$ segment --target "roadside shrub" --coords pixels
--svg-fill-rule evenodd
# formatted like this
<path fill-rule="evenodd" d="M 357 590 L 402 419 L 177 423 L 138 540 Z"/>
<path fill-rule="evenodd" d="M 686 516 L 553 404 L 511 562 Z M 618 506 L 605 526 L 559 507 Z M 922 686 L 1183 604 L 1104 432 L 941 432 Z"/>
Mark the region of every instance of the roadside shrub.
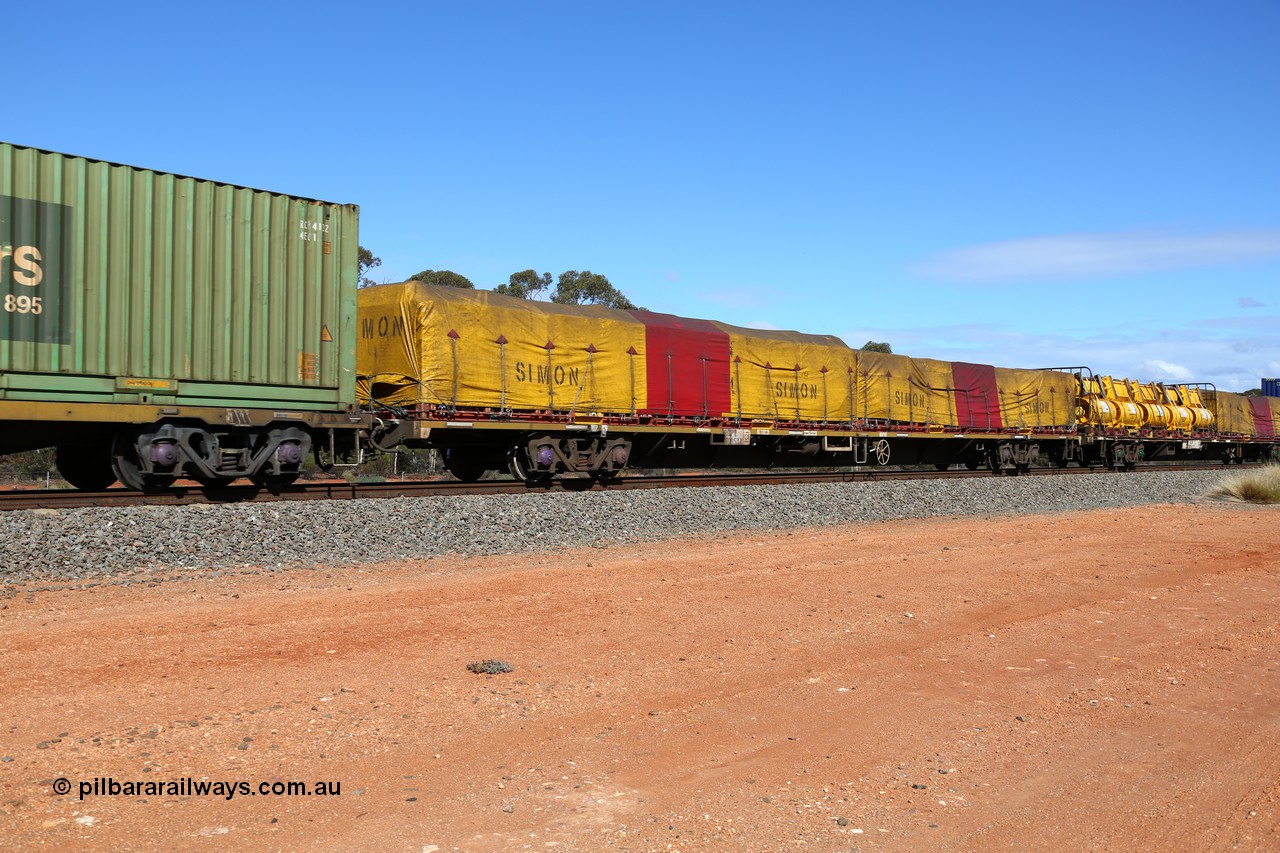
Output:
<path fill-rule="evenodd" d="M 491 660 L 469 663 L 466 668 L 473 673 L 478 674 L 487 674 L 492 675 L 513 672 L 513 667 L 503 660 Z"/>
<path fill-rule="evenodd" d="M 1246 502 L 1271 504 L 1280 503 L 1280 465 L 1268 464 L 1259 470 L 1230 477 L 1209 492 L 1206 497 Z"/>

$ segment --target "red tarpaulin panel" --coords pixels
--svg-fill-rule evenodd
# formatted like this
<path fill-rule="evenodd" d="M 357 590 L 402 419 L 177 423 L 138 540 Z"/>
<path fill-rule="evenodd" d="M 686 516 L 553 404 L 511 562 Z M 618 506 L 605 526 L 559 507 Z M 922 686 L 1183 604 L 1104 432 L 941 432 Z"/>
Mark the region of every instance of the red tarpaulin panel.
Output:
<path fill-rule="evenodd" d="M 685 417 L 720 417 L 731 409 L 729 360 L 730 356 L 729 336 L 709 322 L 644 311 L 631 311 L 631 315 L 646 325 L 647 409 L 642 409 L 640 414 Z"/>
<path fill-rule="evenodd" d="M 1274 419 L 1269 400 L 1267 398 L 1251 397 L 1249 403 L 1253 415 L 1255 436 L 1262 438 L 1272 438 L 1276 436 Z"/>
<path fill-rule="evenodd" d="M 994 366 L 988 365 L 953 362 L 952 369 L 958 427 L 964 429 L 993 430 L 1002 428 L 1000 401 Z"/>

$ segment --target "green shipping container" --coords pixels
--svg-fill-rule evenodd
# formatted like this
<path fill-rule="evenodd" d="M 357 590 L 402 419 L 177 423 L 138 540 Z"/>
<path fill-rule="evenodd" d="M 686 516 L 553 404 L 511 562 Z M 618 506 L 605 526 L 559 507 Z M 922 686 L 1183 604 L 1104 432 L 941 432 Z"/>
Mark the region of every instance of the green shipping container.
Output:
<path fill-rule="evenodd" d="M 324 411 L 344 410 L 354 401 L 355 299 L 357 268 L 357 208 L 0 143 L 0 399 L 281 408 Z"/>

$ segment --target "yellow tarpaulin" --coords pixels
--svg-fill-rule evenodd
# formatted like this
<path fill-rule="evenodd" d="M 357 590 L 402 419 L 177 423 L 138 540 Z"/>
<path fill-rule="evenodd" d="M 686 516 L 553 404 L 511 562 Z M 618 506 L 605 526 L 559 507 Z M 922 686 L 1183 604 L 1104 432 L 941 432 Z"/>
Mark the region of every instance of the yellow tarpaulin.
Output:
<path fill-rule="evenodd" d="M 714 325 L 730 337 L 730 363 L 731 411 L 723 414 L 733 418 L 820 422 L 849 421 L 852 380 L 856 379 L 856 354 L 837 337 L 813 335 L 790 331 L 749 329 L 712 321 Z"/>
<path fill-rule="evenodd" d="M 886 420 L 904 423 L 954 427 L 957 421 L 951 363 L 930 359 L 915 359 L 901 355 L 858 351 L 859 384 L 855 404 L 859 417 L 875 420 Z"/>
<path fill-rule="evenodd" d="M 1077 383 L 1074 375 L 1058 371 L 997 368 L 995 374 L 1000 400 L 1001 417 L 1005 428 L 1031 428 L 1074 425 Z"/>
<path fill-rule="evenodd" d="M 1249 403 L 1249 399 L 1238 394 L 1222 391 L 1204 391 L 1203 395 L 1211 410 L 1215 411 L 1217 431 L 1224 433 L 1251 435 L 1255 432 L 1255 427 L 1252 410 Z"/>
<path fill-rule="evenodd" d="M 568 306 L 512 298 L 481 290 L 467 290 L 407 282 L 360 289 L 358 293 L 359 344 L 357 362 L 364 402 L 403 406 L 421 403 L 449 407 L 613 413 L 627 413 L 645 406 L 645 327 L 625 312 L 597 306 Z"/>

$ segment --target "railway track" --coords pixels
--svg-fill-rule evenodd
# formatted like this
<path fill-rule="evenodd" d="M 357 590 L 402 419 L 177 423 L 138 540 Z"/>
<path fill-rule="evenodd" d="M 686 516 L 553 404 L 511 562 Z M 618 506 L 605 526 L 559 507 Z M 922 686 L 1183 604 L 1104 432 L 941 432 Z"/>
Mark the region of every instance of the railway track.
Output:
<path fill-rule="evenodd" d="M 510 479 L 502 479 L 465 483 L 454 481 L 413 480 L 357 483 L 339 481 L 296 484 L 274 492 L 248 484 L 213 490 L 194 484 L 152 494 L 122 489 L 94 492 L 75 490 L 0 490 L 0 510 L 138 506 L 172 506 L 204 504 L 410 497 L 441 495 L 512 494 L 560 491 L 616 490 L 899 480 L 935 480 L 994 476 L 987 470 L 902 470 L 868 469 L 851 471 L 772 472 L 689 474 L 669 476 L 629 476 L 610 481 L 607 486 L 590 479 L 557 479 L 545 484 L 530 485 Z M 1260 467 L 1252 464 L 1228 468 L 1219 463 L 1175 464 L 1140 464 L 1133 474 L 1158 471 L 1233 470 Z M 1021 476 L 1071 476 L 1111 473 L 1106 467 L 1081 468 L 1033 468 Z"/>

